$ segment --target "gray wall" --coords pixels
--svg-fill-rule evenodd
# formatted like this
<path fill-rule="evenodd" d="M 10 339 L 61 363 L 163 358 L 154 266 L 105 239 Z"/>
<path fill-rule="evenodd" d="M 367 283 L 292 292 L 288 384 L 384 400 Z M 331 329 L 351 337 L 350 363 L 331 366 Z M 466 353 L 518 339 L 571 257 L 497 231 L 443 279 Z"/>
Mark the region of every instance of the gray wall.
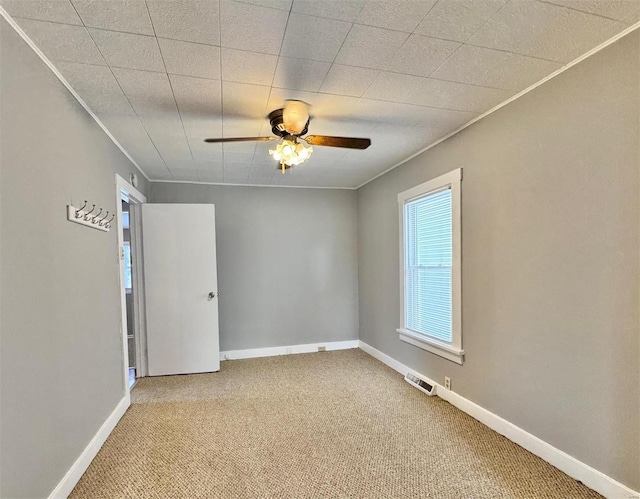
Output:
<path fill-rule="evenodd" d="M 217 253 L 221 350 L 244 349 L 358 339 L 357 230 L 356 191 L 340 190 L 243 187 L 185 184 L 151 183 L 151 201 L 158 203 L 213 203 L 216 207 Z"/>
<path fill-rule="evenodd" d="M 116 230 L 101 232 L 66 221 L 66 205 L 87 199 L 113 212 L 115 208 L 115 172 L 128 178 L 133 166 L 36 55 L 2 19 L 0 25 L 0 125 L 1 129 L 0 178 L 0 313 L 1 387 L 0 496 L 4 498 L 38 498 L 48 496 L 89 442 L 124 395 Z M 141 191 L 147 190 L 147 183 L 141 178 Z"/>
<path fill-rule="evenodd" d="M 632 34 L 446 141 L 358 190 L 360 339 L 442 384 L 446 375 L 451 377 L 454 391 L 634 489 L 640 489 L 640 447 L 639 220 L 640 108 L 639 34 Z M 462 189 L 463 244 L 463 345 L 467 355 L 464 367 L 400 341 L 395 330 L 399 325 L 399 266 L 397 193 L 461 166 L 465 168 Z"/>
<path fill-rule="evenodd" d="M 635 33 L 417 158 L 357 191 L 349 191 L 152 184 L 152 201 L 216 203 L 222 349 L 240 349 L 357 338 L 358 270 L 359 265 L 360 339 L 439 381 L 451 375 L 455 391 L 633 488 L 640 489 L 639 218 L 639 39 Z M 0 497 L 47 497 L 123 396 L 116 231 L 106 234 L 66 222 L 65 204 L 89 199 L 106 208 L 115 208 L 114 172 L 127 177 L 133 167 L 37 57 L 5 23 L 0 20 L 0 129 L 0 343 Z M 397 192 L 463 165 L 464 346 L 468 361 L 461 367 L 398 340 L 398 247 Z"/>

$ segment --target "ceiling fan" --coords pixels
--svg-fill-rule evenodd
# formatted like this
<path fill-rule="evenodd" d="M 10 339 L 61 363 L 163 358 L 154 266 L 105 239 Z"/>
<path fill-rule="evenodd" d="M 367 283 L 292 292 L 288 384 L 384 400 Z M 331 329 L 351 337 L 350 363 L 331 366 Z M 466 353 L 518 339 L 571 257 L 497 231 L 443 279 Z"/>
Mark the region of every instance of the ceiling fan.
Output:
<path fill-rule="evenodd" d="M 288 100 L 283 108 L 272 111 L 268 116 L 274 136 L 258 137 L 212 138 L 204 139 L 208 143 L 238 142 L 249 141 L 268 141 L 283 140 L 275 149 L 269 150 L 269 154 L 279 162 L 283 173 L 287 169 L 300 164 L 310 157 L 313 150 L 312 146 L 323 146 L 356 149 L 367 149 L 371 144 L 371 140 L 367 138 L 358 138 L 312 135 L 307 135 L 310 118 L 309 113 L 309 104 L 296 100 Z M 308 143 L 308 148 L 302 142 Z"/>

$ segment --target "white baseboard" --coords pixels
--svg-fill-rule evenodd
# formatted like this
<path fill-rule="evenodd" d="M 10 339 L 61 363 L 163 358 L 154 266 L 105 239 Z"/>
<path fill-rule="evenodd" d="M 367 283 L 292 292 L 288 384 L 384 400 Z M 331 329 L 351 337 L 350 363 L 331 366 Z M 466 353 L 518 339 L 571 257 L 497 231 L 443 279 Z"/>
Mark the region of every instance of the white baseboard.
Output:
<path fill-rule="evenodd" d="M 130 395 L 127 393 L 106 420 L 81 454 L 50 495 L 48 499 L 66 499 L 87 469 L 110 434 L 126 411 L 130 404 Z"/>
<path fill-rule="evenodd" d="M 454 392 L 437 383 L 437 395 L 495 431 L 556 467 L 571 477 L 582 482 L 588 487 L 608 498 L 640 498 L 640 492 L 633 490 L 610 477 L 547 443 L 533 435 Z M 404 376 L 411 369 L 407 366 L 360 340 L 359 348 Z"/>
<path fill-rule="evenodd" d="M 234 350 L 224 351 L 220 352 L 220 361 L 277 356 L 293 354 L 308 353 L 318 352 L 318 348 L 324 346 L 327 351 L 359 348 L 359 340 L 349 340 L 347 341 L 328 342 L 308 344 L 261 348 L 254 349 Z"/>

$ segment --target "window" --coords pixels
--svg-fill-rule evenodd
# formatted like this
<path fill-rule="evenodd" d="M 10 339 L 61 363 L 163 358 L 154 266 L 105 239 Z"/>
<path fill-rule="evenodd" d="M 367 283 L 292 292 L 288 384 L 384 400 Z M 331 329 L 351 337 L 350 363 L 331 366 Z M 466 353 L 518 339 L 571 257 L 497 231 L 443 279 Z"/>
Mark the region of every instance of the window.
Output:
<path fill-rule="evenodd" d="M 124 275 L 125 289 L 127 293 L 130 293 L 132 289 L 132 270 L 131 249 L 130 242 L 125 241 L 123 244 L 124 258 Z"/>
<path fill-rule="evenodd" d="M 398 198 L 400 211 L 401 298 L 400 339 L 450 360 L 462 364 L 464 357 L 462 347 L 461 322 L 460 186 L 462 170 L 458 169 L 399 194 Z"/>

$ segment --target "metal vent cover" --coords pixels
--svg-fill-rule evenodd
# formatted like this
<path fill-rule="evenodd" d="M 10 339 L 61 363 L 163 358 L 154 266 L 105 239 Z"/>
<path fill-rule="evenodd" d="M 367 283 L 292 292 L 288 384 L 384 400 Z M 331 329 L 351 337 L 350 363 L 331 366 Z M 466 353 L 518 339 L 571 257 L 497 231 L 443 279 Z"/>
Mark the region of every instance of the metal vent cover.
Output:
<path fill-rule="evenodd" d="M 422 377 L 412 372 L 408 372 L 405 376 L 405 381 L 414 386 L 428 395 L 432 396 L 436 394 L 436 384 L 432 381 Z"/>

